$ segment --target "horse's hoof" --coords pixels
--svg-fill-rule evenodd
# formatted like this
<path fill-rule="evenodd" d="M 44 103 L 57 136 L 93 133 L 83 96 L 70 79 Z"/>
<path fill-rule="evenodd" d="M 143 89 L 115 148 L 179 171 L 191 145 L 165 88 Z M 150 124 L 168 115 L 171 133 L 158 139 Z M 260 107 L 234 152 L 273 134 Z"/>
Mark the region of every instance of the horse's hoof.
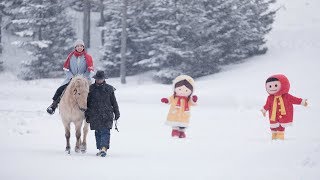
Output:
<path fill-rule="evenodd" d="M 80 148 L 75 148 L 75 152 L 78 153 L 80 152 Z"/>
<path fill-rule="evenodd" d="M 80 149 L 82 153 L 86 153 L 86 148 L 87 150 L 86 145 L 82 145 L 81 144 Z"/>
<path fill-rule="evenodd" d="M 69 156 L 71 154 L 70 150 L 72 149 L 70 148 L 66 148 L 65 151 Z"/>

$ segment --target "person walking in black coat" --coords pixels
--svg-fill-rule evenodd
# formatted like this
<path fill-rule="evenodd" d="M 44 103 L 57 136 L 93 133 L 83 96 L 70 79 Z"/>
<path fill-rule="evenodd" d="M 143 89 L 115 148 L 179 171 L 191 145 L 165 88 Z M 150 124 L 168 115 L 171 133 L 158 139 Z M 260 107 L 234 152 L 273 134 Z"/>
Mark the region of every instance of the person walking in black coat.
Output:
<path fill-rule="evenodd" d="M 96 75 L 93 76 L 95 83 L 90 86 L 88 97 L 87 105 L 88 109 L 85 114 L 86 116 L 86 120 L 90 125 L 91 130 L 95 130 L 96 146 L 99 151 L 97 154 L 97 156 L 105 157 L 108 149 L 109 149 L 110 139 L 110 129 L 112 129 L 114 119 L 117 120 L 119 119 L 120 115 L 118 104 L 114 93 L 115 89 L 113 86 L 106 84 L 104 71 L 97 71 Z"/>

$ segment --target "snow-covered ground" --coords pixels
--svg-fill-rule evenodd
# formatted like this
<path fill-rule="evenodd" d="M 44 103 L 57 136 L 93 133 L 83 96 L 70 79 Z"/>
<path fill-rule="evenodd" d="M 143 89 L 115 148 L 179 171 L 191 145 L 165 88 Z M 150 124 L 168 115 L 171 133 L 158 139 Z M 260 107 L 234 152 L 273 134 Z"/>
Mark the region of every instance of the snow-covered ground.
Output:
<path fill-rule="evenodd" d="M 118 79 L 108 79 L 108 82 L 117 88 L 116 94 L 122 115 L 119 122 L 120 133 L 112 130 L 111 147 L 106 158 L 96 157 L 94 134 L 91 130 L 88 137 L 88 152 L 84 154 L 73 153 L 69 156 L 64 153 L 65 144 L 64 131 L 58 112 L 53 117 L 46 114 L 45 109 L 51 102 L 51 97 L 63 79 L 48 79 L 25 82 L 17 79 L 12 74 L 7 72 L 0 75 L 0 180 L 77 179 L 107 179 L 118 180 L 131 179 L 144 180 L 183 179 L 187 180 L 202 179 L 210 180 L 214 179 L 287 180 L 320 180 L 320 174 L 320 97 L 319 93 L 320 85 L 319 57 L 320 41 L 320 15 L 318 11 L 320 4 L 319 0 L 280 0 L 277 4 L 284 5 L 279 12 L 268 42 L 270 49 L 266 55 L 253 58 L 242 64 L 229 66 L 221 73 L 201 78 L 196 81 L 195 93 L 199 98 L 199 105 L 192 109 L 191 125 L 187 132 L 187 139 L 172 139 L 170 135 L 171 129 L 163 124 L 169 107 L 160 103 L 160 98 L 168 96 L 172 93 L 172 86 L 155 84 L 143 75 L 128 78 L 128 85 L 121 85 Z M 267 77 L 276 73 L 285 73 L 291 82 L 291 94 L 309 99 L 310 107 L 295 106 L 294 125 L 286 129 L 286 141 L 272 141 L 267 119 L 262 116 L 260 110 L 267 97 L 264 87 L 264 83 Z M 75 137 L 73 132 L 71 140 L 74 148 Z"/>

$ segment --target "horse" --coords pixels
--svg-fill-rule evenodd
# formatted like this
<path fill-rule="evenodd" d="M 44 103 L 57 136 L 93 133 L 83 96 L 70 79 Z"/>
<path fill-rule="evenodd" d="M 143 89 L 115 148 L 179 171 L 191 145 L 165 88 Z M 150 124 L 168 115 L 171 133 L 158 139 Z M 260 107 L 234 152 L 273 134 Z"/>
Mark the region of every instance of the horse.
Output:
<path fill-rule="evenodd" d="M 74 122 L 76 133 L 76 139 L 75 152 L 78 153 L 80 152 L 85 153 L 87 148 L 86 139 L 88 133 L 89 125 L 85 120 L 85 116 L 84 113 L 87 109 L 87 99 L 89 91 L 89 82 L 84 76 L 78 75 L 73 78 L 70 82 L 61 98 L 59 109 L 59 112 L 65 129 L 66 147 L 65 151 L 69 154 L 71 149 L 70 146 L 70 124 Z M 81 128 L 84 121 L 83 132 L 83 139 L 81 142 Z"/>

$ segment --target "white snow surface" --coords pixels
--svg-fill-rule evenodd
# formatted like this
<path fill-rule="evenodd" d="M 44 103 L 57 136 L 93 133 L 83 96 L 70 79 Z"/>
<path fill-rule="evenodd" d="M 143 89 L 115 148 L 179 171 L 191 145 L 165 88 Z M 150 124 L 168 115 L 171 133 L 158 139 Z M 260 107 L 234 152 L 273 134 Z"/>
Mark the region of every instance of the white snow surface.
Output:
<path fill-rule="evenodd" d="M 79 155 L 73 151 L 70 156 L 64 153 L 65 146 L 64 129 L 58 112 L 51 116 L 46 114 L 45 109 L 51 103 L 51 99 L 57 87 L 62 83 L 63 79 L 44 79 L 25 82 L 18 79 L 11 73 L 7 72 L 0 74 L 0 180 L 40 180 L 75 179 L 79 180 L 98 179 L 124 180 L 128 179 L 147 180 L 179 179 L 190 180 L 234 179 L 257 180 L 320 180 L 320 110 L 319 52 L 320 46 L 320 15 L 318 11 L 320 4 L 319 0 L 280 0 L 277 6 L 284 5 L 278 12 L 274 28 L 268 38 L 269 50 L 266 55 L 252 58 L 244 63 L 227 67 L 221 73 L 201 78 L 196 81 L 195 93 L 199 98 L 198 106 L 191 109 L 192 116 L 186 139 L 174 139 L 170 137 L 171 129 L 164 125 L 169 106 L 160 103 L 160 98 L 170 96 L 173 89 L 171 85 L 160 85 L 153 82 L 144 74 L 128 78 L 128 84 L 121 85 L 118 78 L 106 80 L 116 88 L 116 94 L 120 109 L 119 133 L 112 129 L 111 136 L 111 147 L 106 158 L 96 157 L 94 132 L 90 131 L 88 137 L 88 153 Z M 268 119 L 263 117 L 260 111 L 268 96 L 263 86 L 266 78 L 275 73 L 284 73 L 291 82 L 290 94 L 303 98 L 308 98 L 309 107 L 295 106 L 294 126 L 286 128 L 286 141 L 272 141 Z M 71 144 L 73 149 L 75 142 L 75 132 L 72 128 Z"/>

